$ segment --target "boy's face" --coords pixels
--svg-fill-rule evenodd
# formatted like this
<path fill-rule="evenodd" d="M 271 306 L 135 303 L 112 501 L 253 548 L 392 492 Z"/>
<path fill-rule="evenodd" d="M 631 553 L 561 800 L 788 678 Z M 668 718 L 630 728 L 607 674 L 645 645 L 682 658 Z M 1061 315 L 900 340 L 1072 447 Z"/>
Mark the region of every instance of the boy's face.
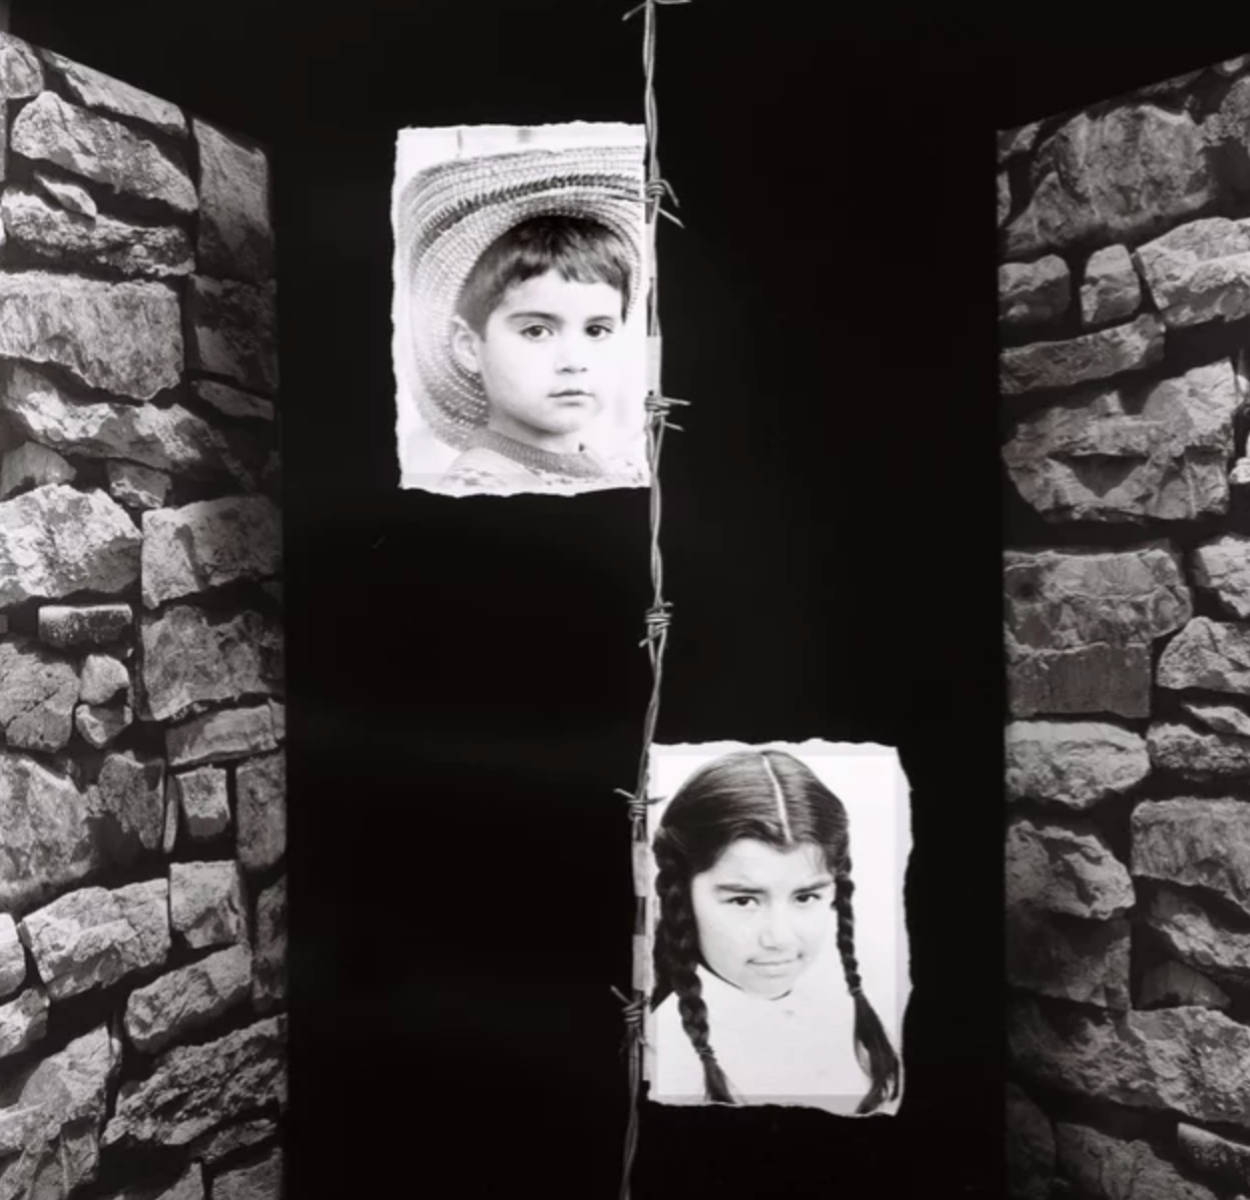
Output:
<path fill-rule="evenodd" d="M 553 270 L 510 287 L 488 319 L 481 338 L 458 317 L 452 346 L 463 365 L 479 374 L 490 405 L 490 427 L 534 446 L 558 452 L 576 451 L 579 445 L 577 435 L 612 400 L 621 383 L 622 295 L 608 283 L 572 283 Z"/>

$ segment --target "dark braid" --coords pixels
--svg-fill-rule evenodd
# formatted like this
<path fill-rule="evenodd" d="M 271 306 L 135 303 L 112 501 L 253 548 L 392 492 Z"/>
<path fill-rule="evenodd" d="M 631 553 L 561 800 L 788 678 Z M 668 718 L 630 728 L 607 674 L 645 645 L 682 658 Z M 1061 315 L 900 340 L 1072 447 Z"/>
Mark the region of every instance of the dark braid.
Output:
<path fill-rule="evenodd" d="M 735 1103 L 726 1078 L 710 1045 L 707 1007 L 702 995 L 702 985 L 696 969 L 699 959 L 699 948 L 697 927 L 690 899 L 688 882 L 683 879 L 680 865 L 670 862 L 661 866 L 656 885 L 660 908 L 655 947 L 657 995 L 670 989 L 676 994 L 682 1025 L 702 1063 L 706 1098 L 712 1102 Z"/>
<path fill-rule="evenodd" d="M 850 875 L 850 859 L 847 853 L 835 873 L 835 891 L 834 906 L 837 916 L 837 943 L 847 984 L 855 1005 L 854 1041 L 857 1059 L 871 1080 L 870 1089 L 856 1110 L 859 1114 L 875 1111 L 885 1099 L 896 1099 L 899 1086 L 899 1061 L 877 1014 L 864 994 L 854 950 L 854 921 L 852 903 L 854 885 Z"/>
<path fill-rule="evenodd" d="M 862 990 L 862 983 L 854 951 L 854 927 L 851 900 L 855 889 L 850 874 L 850 860 L 847 854 L 836 872 L 834 905 L 837 916 L 837 945 L 840 954 L 849 991 L 854 995 Z"/>

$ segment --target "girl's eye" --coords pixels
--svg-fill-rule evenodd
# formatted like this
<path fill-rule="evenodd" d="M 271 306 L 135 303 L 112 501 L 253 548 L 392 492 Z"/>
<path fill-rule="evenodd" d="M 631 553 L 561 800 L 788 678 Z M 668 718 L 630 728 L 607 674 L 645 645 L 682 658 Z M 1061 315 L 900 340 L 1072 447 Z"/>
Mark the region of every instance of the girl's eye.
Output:
<path fill-rule="evenodd" d="M 603 340 L 610 336 L 614 332 L 611 326 L 595 324 L 588 327 L 587 332 L 592 340 Z"/>
<path fill-rule="evenodd" d="M 748 907 L 753 906 L 756 902 L 756 898 L 751 896 L 737 896 L 730 899 L 730 904 L 740 907 Z"/>
<path fill-rule="evenodd" d="M 812 903 L 818 902 L 821 898 L 821 893 L 817 892 L 800 894 L 796 899 L 801 905 L 808 906 Z"/>

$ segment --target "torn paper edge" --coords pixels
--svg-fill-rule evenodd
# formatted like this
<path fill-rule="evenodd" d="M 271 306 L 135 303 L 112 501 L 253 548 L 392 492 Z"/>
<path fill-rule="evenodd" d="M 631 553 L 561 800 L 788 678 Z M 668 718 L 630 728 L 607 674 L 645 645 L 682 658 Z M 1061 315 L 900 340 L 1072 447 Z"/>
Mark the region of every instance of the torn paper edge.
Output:
<path fill-rule="evenodd" d="M 481 157 L 527 149 L 581 145 L 637 146 L 640 158 L 646 150 L 645 126 L 635 123 L 574 121 L 531 126 L 494 124 L 402 128 L 396 134 L 391 196 L 389 206 L 392 240 L 392 288 L 391 321 L 392 372 L 395 386 L 395 452 L 400 472 L 400 488 L 451 497 L 534 495 L 576 496 L 593 492 L 650 489 L 652 481 L 645 429 L 645 379 L 650 373 L 650 347 L 646 345 L 645 302 L 655 276 L 651 238 L 642 236 L 643 276 L 636 291 L 639 298 L 629 335 L 639 342 L 637 355 L 639 428 L 604 457 L 623 462 L 626 473 L 638 471 L 639 481 L 556 485 L 536 481 L 532 485 L 518 472 L 518 483 L 479 491 L 440 487 L 439 480 L 460 452 L 432 437 L 416 406 L 413 388 L 419 385 L 404 331 L 408 325 L 406 299 L 400 280 L 398 201 L 406 182 L 421 168 L 454 158 Z M 438 460 L 438 471 L 412 464 L 410 446 L 415 439 L 425 444 L 419 457 Z M 414 148 L 424 143 L 443 143 L 443 154 L 419 156 Z"/>
<path fill-rule="evenodd" d="M 853 1110 L 863 1097 L 794 1097 L 770 1096 L 747 1100 L 749 1107 L 800 1107 L 861 1118 L 896 1114 L 907 1089 L 904 1038 L 913 991 L 910 973 L 910 942 L 906 884 L 914 851 L 912 789 L 897 748 L 874 742 L 838 742 L 810 737 L 799 742 L 782 739 L 756 742 L 729 740 L 689 743 L 651 743 L 648 756 L 648 797 L 653 806 L 648 811 L 646 844 L 633 843 L 633 871 L 636 894 L 646 899 L 646 933 L 633 936 L 633 987 L 648 997 L 644 1024 L 643 1075 L 651 1102 L 667 1106 L 725 1107 L 703 1097 L 657 1096 L 651 1092 L 655 1072 L 654 1027 L 649 997 L 654 986 L 652 956 L 656 899 L 654 893 L 654 861 L 650 849 L 656 827 L 669 797 L 656 791 L 656 760 L 686 755 L 706 762 L 735 751 L 775 749 L 789 753 L 808 764 L 824 780 L 812 760 L 832 756 L 890 757 L 894 764 L 896 805 L 894 883 L 899 908 L 895 944 L 895 1004 L 889 1018 L 877 1008 L 900 1061 L 898 1096 L 881 1104 L 873 1113 L 860 1115 Z M 842 792 L 835 788 L 835 793 L 851 808 Z M 851 838 L 856 825 L 851 817 Z"/>

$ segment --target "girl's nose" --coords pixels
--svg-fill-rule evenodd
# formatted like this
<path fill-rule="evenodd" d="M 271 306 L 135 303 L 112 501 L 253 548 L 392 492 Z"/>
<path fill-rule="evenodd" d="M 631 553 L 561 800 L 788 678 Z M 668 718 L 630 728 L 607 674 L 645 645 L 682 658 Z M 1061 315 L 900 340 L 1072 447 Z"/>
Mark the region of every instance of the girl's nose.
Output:
<path fill-rule="evenodd" d="M 778 908 L 765 913 L 760 928 L 760 941 L 762 946 L 771 950 L 786 950 L 794 945 L 794 934 L 792 925 L 787 915 Z"/>

